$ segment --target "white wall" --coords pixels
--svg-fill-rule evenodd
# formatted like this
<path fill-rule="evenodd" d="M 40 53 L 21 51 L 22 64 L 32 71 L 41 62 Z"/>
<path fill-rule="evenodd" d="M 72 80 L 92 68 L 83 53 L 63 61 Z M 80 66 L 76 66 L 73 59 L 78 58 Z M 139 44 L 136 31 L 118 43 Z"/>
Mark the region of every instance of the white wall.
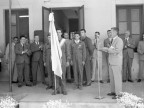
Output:
<path fill-rule="evenodd" d="M 12 8 L 28 8 L 29 10 L 29 34 L 31 41 L 33 38 L 33 34 L 34 30 L 41 30 L 42 28 L 42 6 L 49 8 L 60 7 L 79 7 L 83 5 L 85 6 L 85 27 L 87 31 L 87 35 L 91 38 L 94 38 L 94 33 L 95 31 L 99 31 L 103 37 L 106 37 L 106 31 L 112 27 L 112 26 L 116 26 L 116 5 L 129 5 L 140 4 L 144 4 L 144 0 L 12 0 Z M 4 9 L 8 9 L 8 0 L 0 0 L 0 38 L 1 36 L 0 45 L 0 49 L 1 47 L 3 51 L 4 50 L 5 44 L 5 30 L 4 13 Z M 44 1 L 48 1 L 49 2 L 44 2 Z"/>

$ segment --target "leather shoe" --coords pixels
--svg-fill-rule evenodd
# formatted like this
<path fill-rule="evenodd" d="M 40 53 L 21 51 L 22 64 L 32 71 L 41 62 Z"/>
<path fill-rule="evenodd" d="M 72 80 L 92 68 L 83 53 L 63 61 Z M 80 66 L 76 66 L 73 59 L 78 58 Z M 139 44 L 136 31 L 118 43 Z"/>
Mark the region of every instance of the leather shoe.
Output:
<path fill-rule="evenodd" d="M 58 90 L 55 91 L 54 89 L 54 93 L 53 91 L 52 95 L 60 94 L 60 91 Z"/>
<path fill-rule="evenodd" d="M 52 89 L 52 86 L 47 86 L 46 90 L 51 89 Z"/>
<path fill-rule="evenodd" d="M 127 81 L 133 83 L 134 81 L 133 80 L 129 80 Z"/>
<path fill-rule="evenodd" d="M 27 83 L 26 86 L 33 86 L 33 84 L 31 83 Z"/>
<path fill-rule="evenodd" d="M 117 99 L 117 96 L 116 95 L 111 98 L 113 99 Z"/>
<path fill-rule="evenodd" d="M 67 95 L 67 92 L 65 91 L 62 92 L 63 95 Z"/>
<path fill-rule="evenodd" d="M 23 86 L 22 84 L 18 84 L 18 86 L 19 88 Z"/>
<path fill-rule="evenodd" d="M 91 86 L 91 80 L 89 83 L 88 82 L 86 86 Z"/>
<path fill-rule="evenodd" d="M 100 82 L 100 83 L 104 83 L 101 79 Z"/>
<path fill-rule="evenodd" d="M 106 94 L 109 96 L 113 96 L 117 95 L 113 92 Z"/>
<path fill-rule="evenodd" d="M 141 82 L 141 79 L 138 79 L 137 82 Z"/>

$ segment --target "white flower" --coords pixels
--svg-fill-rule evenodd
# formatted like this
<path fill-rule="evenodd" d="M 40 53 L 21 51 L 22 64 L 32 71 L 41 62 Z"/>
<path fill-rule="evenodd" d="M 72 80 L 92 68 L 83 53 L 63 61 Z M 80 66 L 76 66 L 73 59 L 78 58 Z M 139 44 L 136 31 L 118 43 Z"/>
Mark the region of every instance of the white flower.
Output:
<path fill-rule="evenodd" d="M 17 100 L 15 100 L 11 97 L 9 96 L 5 96 L 7 97 L 1 97 L 0 100 L 0 108 L 15 108 L 16 104 L 17 105 L 19 104 L 15 101 Z"/>
<path fill-rule="evenodd" d="M 129 107 L 136 108 L 144 108 L 143 99 L 139 97 L 136 97 L 138 96 L 125 92 L 120 93 L 122 94 L 122 97 L 118 98 L 117 101 L 121 106 Z"/>
<path fill-rule="evenodd" d="M 63 104 L 61 100 L 49 100 L 48 102 L 44 104 L 43 108 L 69 108 L 69 107 L 71 104 L 66 101 L 65 104 L 64 102 Z"/>

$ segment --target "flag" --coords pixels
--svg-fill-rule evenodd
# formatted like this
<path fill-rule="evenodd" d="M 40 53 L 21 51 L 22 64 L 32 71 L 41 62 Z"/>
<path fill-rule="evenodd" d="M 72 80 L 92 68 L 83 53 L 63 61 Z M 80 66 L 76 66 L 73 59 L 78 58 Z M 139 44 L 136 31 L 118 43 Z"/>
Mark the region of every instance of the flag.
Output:
<path fill-rule="evenodd" d="M 54 23 L 54 13 L 50 13 L 49 18 L 50 23 L 49 27 L 49 31 L 51 35 L 51 55 L 52 65 L 52 69 L 54 72 L 54 74 L 62 78 L 62 72 L 61 61 L 62 53 L 59 41 L 58 42 L 58 38 Z"/>

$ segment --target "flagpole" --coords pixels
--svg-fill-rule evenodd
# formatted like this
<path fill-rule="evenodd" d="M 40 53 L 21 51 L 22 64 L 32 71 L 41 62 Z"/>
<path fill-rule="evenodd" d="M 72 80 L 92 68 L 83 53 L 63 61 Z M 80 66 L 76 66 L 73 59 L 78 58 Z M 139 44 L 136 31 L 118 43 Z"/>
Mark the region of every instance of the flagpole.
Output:
<path fill-rule="evenodd" d="M 11 39 L 12 39 L 11 32 L 12 32 L 11 27 L 11 8 L 12 2 L 13 1 L 9 0 L 9 91 L 12 92 L 12 81 L 11 83 L 12 79 L 12 46 L 11 48 L 12 44 Z"/>
<path fill-rule="evenodd" d="M 54 74 L 55 85 L 54 94 L 55 96 L 56 94 L 56 75 Z"/>
<path fill-rule="evenodd" d="M 99 48 L 98 44 L 99 46 L 98 39 L 97 37 L 97 44 L 96 42 L 97 46 L 97 58 L 98 70 L 97 68 L 98 72 L 98 97 L 94 98 L 97 99 L 99 99 L 100 100 L 104 98 L 104 97 L 101 96 L 101 89 L 100 78 L 99 74 L 100 75 L 99 69 L 100 71 L 99 67 L 100 63 L 99 65 Z"/>

